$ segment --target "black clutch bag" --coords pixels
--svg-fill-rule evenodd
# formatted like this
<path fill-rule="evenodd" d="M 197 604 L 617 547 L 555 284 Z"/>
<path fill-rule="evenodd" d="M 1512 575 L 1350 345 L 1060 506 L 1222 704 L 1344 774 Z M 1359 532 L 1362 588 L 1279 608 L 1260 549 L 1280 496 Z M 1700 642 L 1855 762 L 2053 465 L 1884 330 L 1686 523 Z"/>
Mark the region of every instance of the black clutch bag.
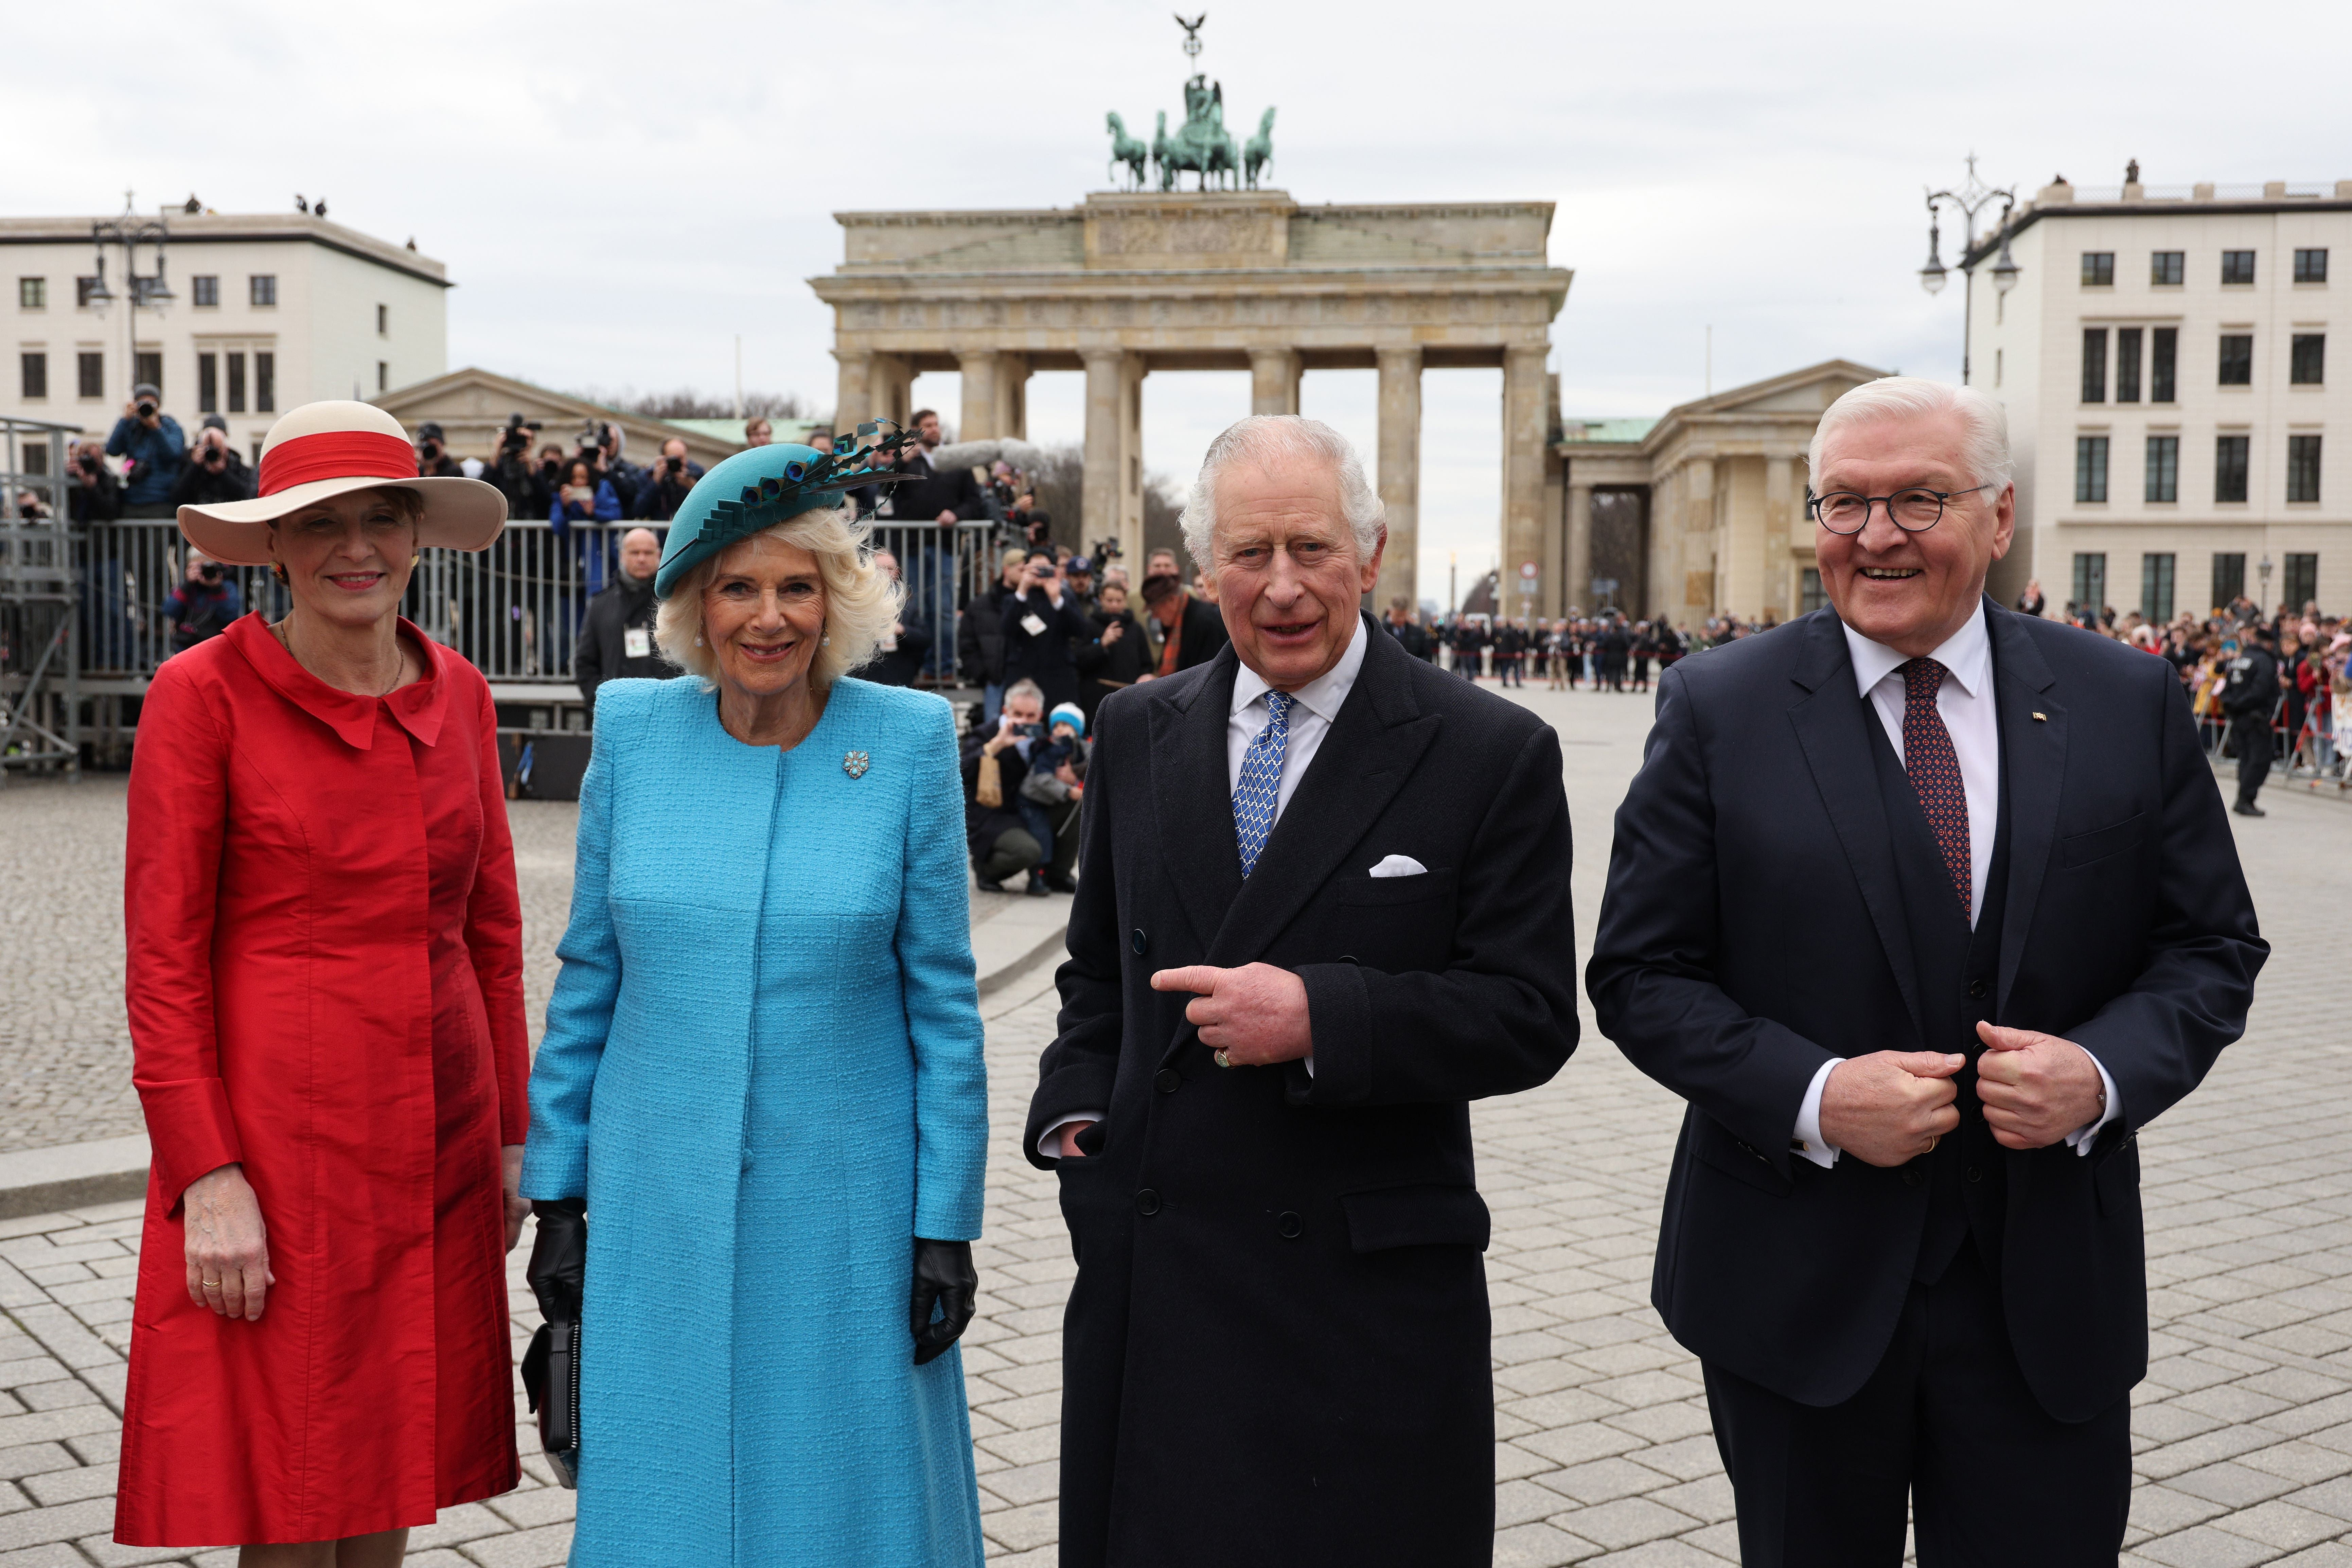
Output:
<path fill-rule="evenodd" d="M 581 1308 L 584 1274 L 585 1221 L 583 1199 L 534 1202 L 537 1234 L 526 1276 L 545 1319 L 526 1350 L 520 1370 L 530 1408 L 537 1416 L 543 1451 L 565 1489 L 576 1489 L 579 1445 Z"/>

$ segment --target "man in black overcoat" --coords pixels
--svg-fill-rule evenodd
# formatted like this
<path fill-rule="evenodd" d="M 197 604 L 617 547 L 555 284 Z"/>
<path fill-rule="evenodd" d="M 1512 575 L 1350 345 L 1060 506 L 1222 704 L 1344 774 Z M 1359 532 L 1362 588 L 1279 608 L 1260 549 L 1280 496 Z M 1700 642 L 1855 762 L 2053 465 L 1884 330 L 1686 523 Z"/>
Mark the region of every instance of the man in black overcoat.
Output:
<path fill-rule="evenodd" d="M 1007 596 L 999 614 L 1006 686 L 1025 679 L 1034 681 L 1043 691 L 1045 709 L 1077 700 L 1079 687 L 1074 649 L 1094 640 L 1095 627 L 1087 611 L 1056 568 L 1052 552 L 1041 549 L 1031 552 L 1014 593 Z"/>
<path fill-rule="evenodd" d="M 1852 391 L 1823 416 L 1811 457 L 1815 545 L 1830 608 L 1681 661 L 1662 676 L 1647 754 L 1622 806 L 1588 979 L 1599 1026 L 1639 1068 L 1690 1102 L 1669 1177 L 1651 1298 L 1678 1342 L 1699 1356 L 1748 1568 L 1896 1568 L 1911 1508 L 1921 1568 L 2110 1565 L 2118 1558 L 2131 1496 L 2129 1398 L 2149 1352 L 2137 1131 L 2189 1093 L 2242 1027 L 2265 953 L 2215 784 L 2170 666 L 2121 644 L 1994 605 L 1982 583 L 2012 538 L 2014 499 L 2002 413 L 1979 392 L 1893 377 Z"/>
<path fill-rule="evenodd" d="M 1490 1217 L 1474 1183 L 1467 1101 L 1545 1083 L 1576 1043 L 1568 819 L 1558 738 L 1534 716 L 1414 660 L 1359 610 L 1386 542 L 1359 463 L 1335 431 L 1296 416 L 1258 416 L 1228 429 L 1207 454 L 1214 517 L 1186 520 L 1213 572 L 1230 642 L 1206 665 L 1111 694 L 1101 706 L 1085 804 L 1083 867 L 1058 982 L 1064 1006 L 1023 1138 L 1033 1162 L 1056 1169 L 1078 1269 L 1066 1316 L 1060 1552 L 1066 1568 L 1258 1563 L 1483 1568 L 1492 1558 L 1494 1479 L 1490 1324 L 1483 1264 Z"/>

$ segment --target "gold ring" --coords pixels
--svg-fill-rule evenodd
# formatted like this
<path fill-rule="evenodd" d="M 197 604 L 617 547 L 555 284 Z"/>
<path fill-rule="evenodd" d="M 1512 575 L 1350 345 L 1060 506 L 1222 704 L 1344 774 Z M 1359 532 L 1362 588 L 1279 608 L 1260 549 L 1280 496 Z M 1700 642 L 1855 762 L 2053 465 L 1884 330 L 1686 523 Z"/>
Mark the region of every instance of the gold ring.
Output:
<path fill-rule="evenodd" d="M 1220 1047 L 1213 1050 L 1212 1058 L 1220 1068 L 1230 1068 L 1233 1065 L 1224 1047 Z"/>
<path fill-rule="evenodd" d="M 217 1290 L 222 1289 L 222 1281 L 218 1279 L 206 1279 L 202 1281 L 202 1288 L 208 1290 Z"/>
<path fill-rule="evenodd" d="M 1940 1134 L 1931 1134 L 1927 1148 L 1923 1152 L 1932 1152 L 1937 1146 L 1940 1140 Z"/>

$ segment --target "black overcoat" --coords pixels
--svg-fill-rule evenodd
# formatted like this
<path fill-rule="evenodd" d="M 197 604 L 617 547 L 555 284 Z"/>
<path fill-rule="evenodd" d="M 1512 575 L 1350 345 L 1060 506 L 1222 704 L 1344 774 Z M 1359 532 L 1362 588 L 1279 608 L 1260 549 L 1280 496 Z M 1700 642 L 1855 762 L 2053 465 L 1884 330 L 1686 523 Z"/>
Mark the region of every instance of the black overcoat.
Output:
<path fill-rule="evenodd" d="M 1827 1406 L 1851 1397 L 1881 1360 L 1910 1287 L 1931 1194 L 1916 1170 L 1874 1168 L 1848 1154 L 1826 1171 L 1791 1153 L 1789 1144 L 1810 1079 L 1830 1057 L 1945 1047 L 1926 1015 L 1898 884 L 1895 837 L 1872 756 L 1875 713 L 1858 691 L 1841 622 L 1830 609 L 1675 663 L 1662 678 L 1645 760 L 1619 811 L 1610 875 L 1588 976 L 1599 1026 L 1635 1065 L 1690 1102 L 1667 1186 L 1652 1299 L 1676 1340 L 1703 1358 L 1801 1404 Z M 2088 1048 L 2115 1079 L 2123 1108 L 2085 1157 L 2063 1143 L 2034 1151 L 1970 1150 L 1969 1159 L 2001 1162 L 1998 1271 L 2010 1342 L 2028 1386 L 2052 1417 L 2081 1422 L 2109 1407 L 2144 1375 L 2149 1351 L 2136 1131 L 2189 1093 L 2243 1026 L 2265 947 L 2211 773 L 2171 666 L 2137 649 L 1987 603 L 2010 849 L 1991 1009 L 1995 1024 L 2056 1034 Z"/>
<path fill-rule="evenodd" d="M 1024 1147 L 1066 1113 L 1106 1110 L 1093 1157 L 1060 1162 L 1061 1203 L 1079 1266 L 1066 1321 L 1060 1552 L 1065 1567 L 1338 1563 L 1443 1568 L 1490 1562 L 1494 1486 L 1489 1320 L 1483 1261 L 1490 1218 L 1474 1184 L 1467 1100 L 1545 1083 L 1577 1041 L 1568 823 L 1558 737 L 1528 711 L 1435 671 L 1374 630 L 1357 680 L 1244 884 L 1231 809 L 1225 732 L 1237 664 L 1230 646 L 1202 668 L 1113 693 L 1101 706 L 1085 809 L 1085 872 L 1071 912 L 1058 1037 L 1045 1055 Z M 1317 1067 L 1218 1069 L 1182 1016 L 1190 996 L 1149 988 L 1158 969 L 1258 961 L 1296 971 L 1308 992 Z M 1373 879 L 1369 869 L 1391 854 L 1412 857 L 1423 875 Z"/>

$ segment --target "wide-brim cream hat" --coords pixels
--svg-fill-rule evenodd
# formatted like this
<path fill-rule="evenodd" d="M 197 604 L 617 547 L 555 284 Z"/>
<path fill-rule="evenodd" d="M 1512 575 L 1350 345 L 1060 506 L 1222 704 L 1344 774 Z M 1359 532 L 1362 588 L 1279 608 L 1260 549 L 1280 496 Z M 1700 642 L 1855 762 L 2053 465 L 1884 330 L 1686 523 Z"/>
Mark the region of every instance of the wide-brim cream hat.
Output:
<path fill-rule="evenodd" d="M 417 477 L 415 448 L 402 425 L 388 413 L 361 401 L 328 400 L 300 405 L 278 418 L 266 437 L 260 457 L 257 500 L 179 507 L 176 520 L 184 537 L 206 556 L 229 565 L 269 565 L 268 523 L 300 508 L 352 490 L 383 488 L 415 490 L 425 502 L 418 530 L 419 546 L 481 551 L 496 539 L 507 521 L 508 499 L 491 485 L 461 477 Z"/>

